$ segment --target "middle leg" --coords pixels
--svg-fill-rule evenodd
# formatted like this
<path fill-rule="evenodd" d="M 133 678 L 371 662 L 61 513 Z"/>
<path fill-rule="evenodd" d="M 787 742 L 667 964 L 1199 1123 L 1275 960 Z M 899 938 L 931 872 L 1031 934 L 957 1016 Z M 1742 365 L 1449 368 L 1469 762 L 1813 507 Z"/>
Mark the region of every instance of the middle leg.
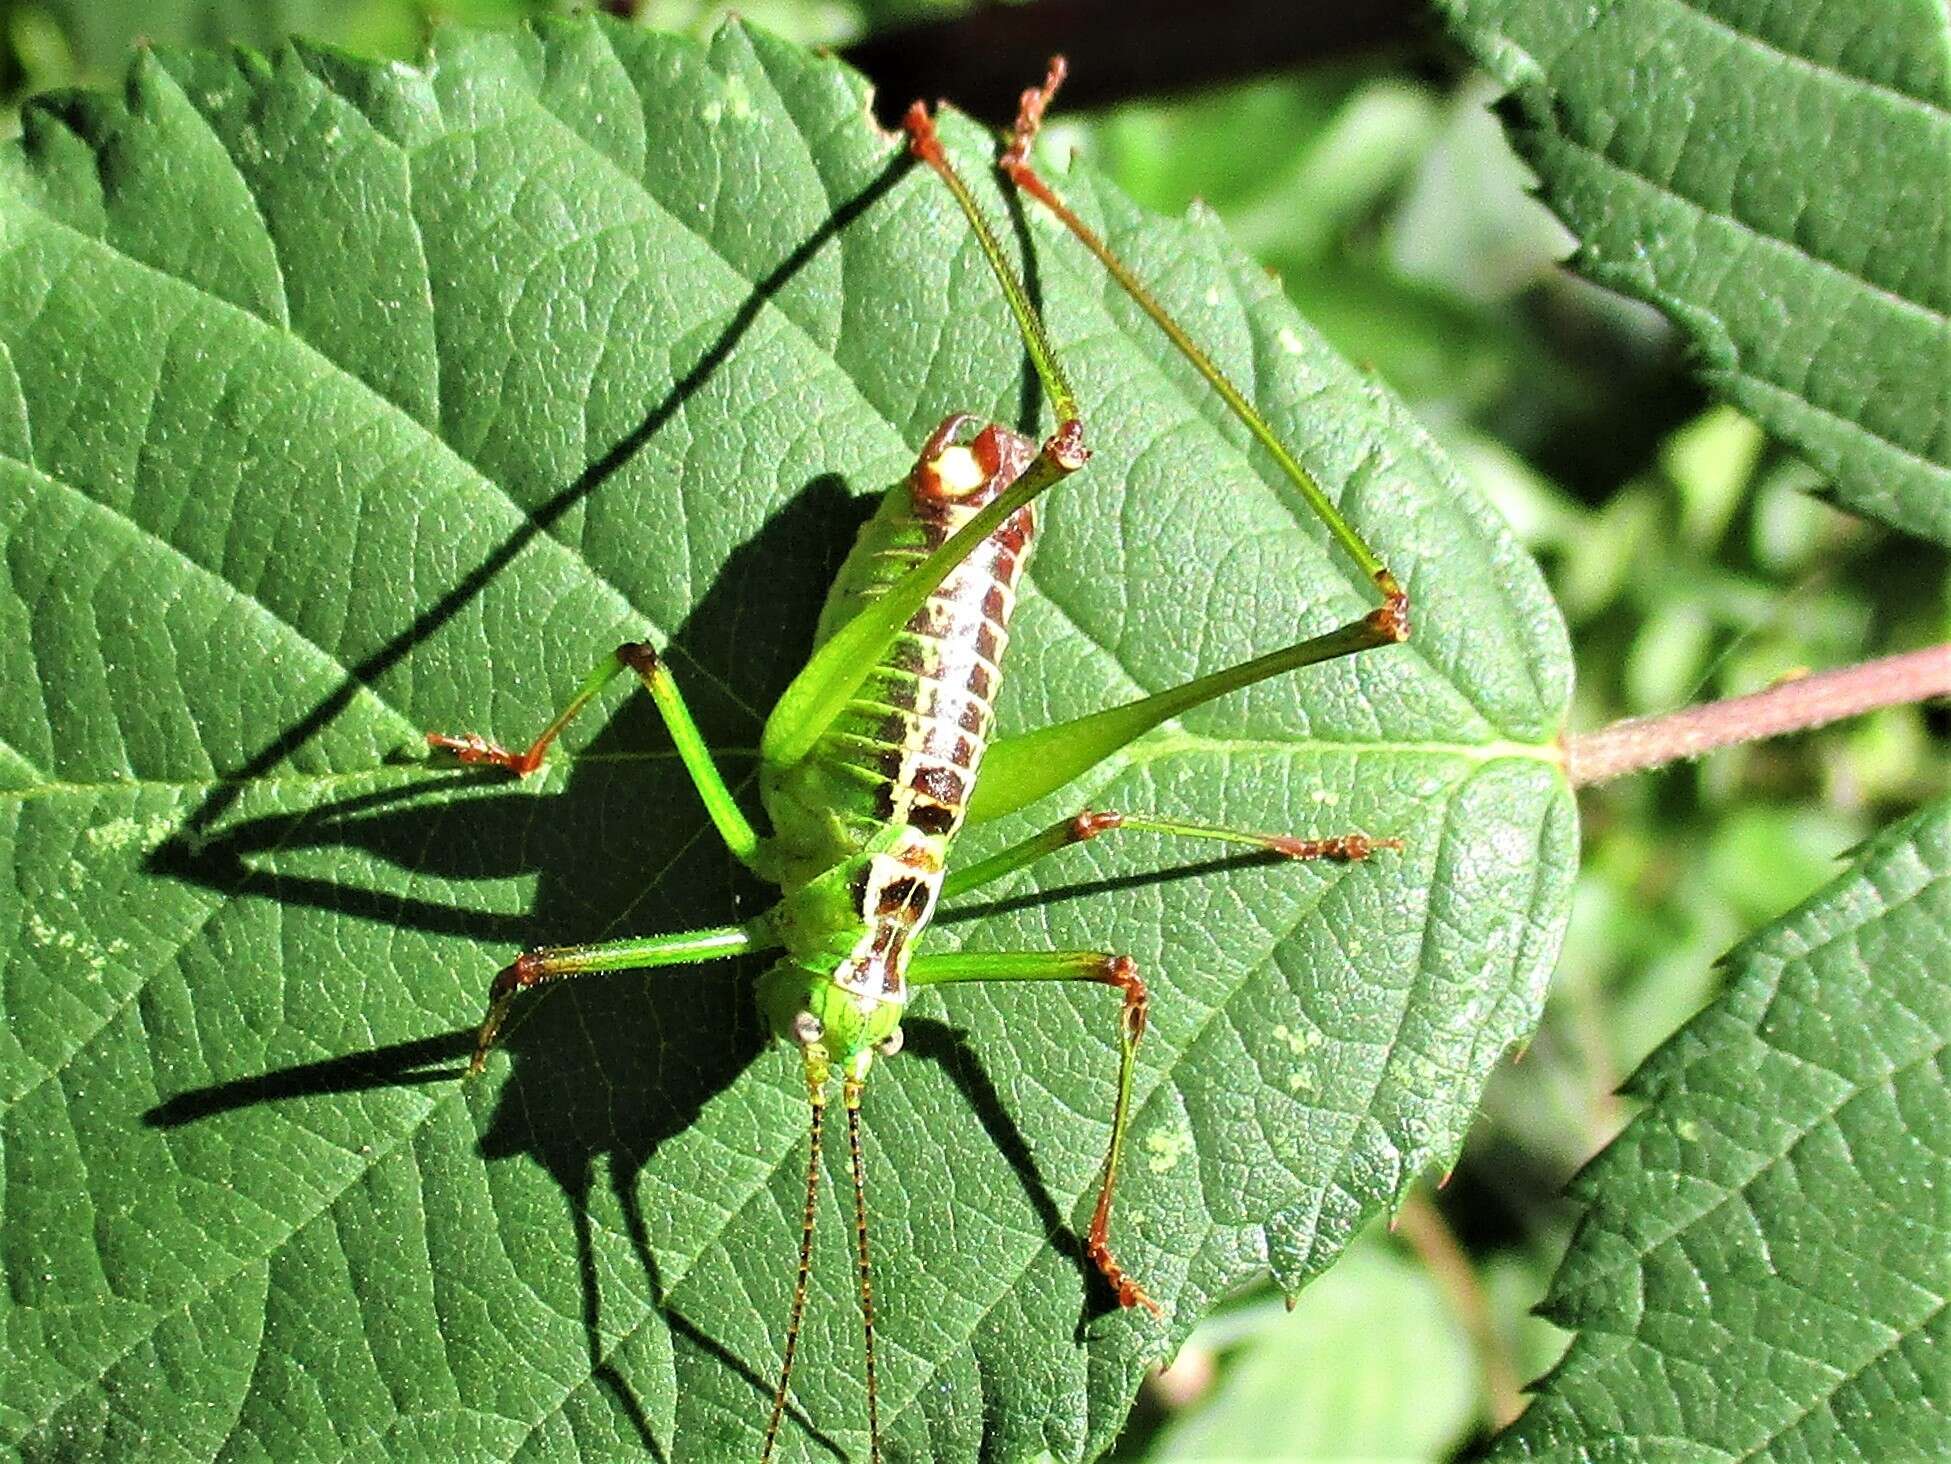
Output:
<path fill-rule="evenodd" d="M 451 752 L 463 763 L 501 767 L 525 777 L 540 767 L 550 746 L 575 717 L 620 674 L 633 671 L 650 694 L 671 735 L 681 761 L 703 801 L 714 826 L 734 856 L 752 868 L 760 839 L 743 813 L 719 770 L 668 668 L 648 643 L 623 643 L 592 670 L 559 713 L 527 748 L 517 753 L 479 734 L 426 733 L 429 746 Z"/>
<path fill-rule="evenodd" d="M 987 885 L 1058 851 L 1120 829 L 1142 831 L 1205 839 L 1277 854 L 1298 861 L 1324 859 L 1347 862 L 1366 859 L 1379 849 L 1402 850 L 1402 840 L 1392 837 L 1373 838 L 1359 833 L 1317 838 L 1255 832 L 1140 814 L 1084 810 L 988 858 L 949 874 L 940 893 L 944 899 Z"/>
<path fill-rule="evenodd" d="M 525 990 L 591 972 L 643 969 L 705 962 L 772 948 L 777 941 L 760 921 L 740 926 L 726 926 L 592 944 L 530 949 L 501 971 L 492 985 L 488 1009 L 478 1030 L 476 1048 L 469 1069 L 470 1076 L 480 1072 L 517 995 Z"/>

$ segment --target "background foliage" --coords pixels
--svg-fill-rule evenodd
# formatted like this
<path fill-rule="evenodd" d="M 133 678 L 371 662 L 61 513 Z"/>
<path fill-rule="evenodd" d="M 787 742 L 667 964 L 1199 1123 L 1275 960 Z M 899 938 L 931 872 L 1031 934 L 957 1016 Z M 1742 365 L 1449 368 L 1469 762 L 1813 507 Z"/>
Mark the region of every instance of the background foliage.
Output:
<path fill-rule="evenodd" d="M 1577 663 L 1575 727 L 1765 685 L 1782 675 L 1946 638 L 1951 620 L 1943 549 L 1827 507 L 1819 475 L 1731 407 L 1712 405 L 1684 366 L 1684 336 L 1654 312 L 1601 292 L 1559 268 L 1572 240 L 1523 190 L 1526 178 L 1486 107 L 1499 88 L 1532 80 L 1507 49 L 1480 49 L 1497 81 L 1477 77 L 1463 54 L 1419 46 L 1172 103 L 1133 103 L 1105 116 L 1061 119 L 1053 141 L 1077 145 L 1144 203 L 1172 213 L 1204 197 L 1343 353 L 1386 379 L 1469 470 L 1542 563 L 1571 628 Z M 1542 1025 L 1524 1063 L 1499 1071 L 1457 1171 L 1435 1203 L 1468 1264 L 1430 1266 L 1444 1251 L 1373 1236 L 1289 1313 L 1249 1294 L 1195 1336 L 1180 1372 L 1150 1391 L 1117 1451 L 1123 1456 L 1335 1457 L 1336 1451 L 1440 1458 L 1481 1434 L 1500 1391 L 1489 1356 L 1529 1379 L 1549 1363 L 1558 1341 L 1527 1314 L 1563 1250 L 1577 1207 L 1562 1196 L 1567 1177 L 1617 1130 L 1637 1100 L 1614 1097 L 1622 1077 L 1722 989 L 1721 954 L 1831 880 L 1844 853 L 1947 786 L 1943 712 L 1909 709 L 1583 794 L 1584 851 L 1569 934 Z M 4 8 L 5 67 L 14 92 L 115 74 L 126 38 L 271 41 L 288 24 L 376 54 L 413 55 L 432 6 L 397 0 L 328 7 L 82 6 L 37 0 Z M 930 8 L 774 5 L 740 9 L 808 40 L 835 41 Z M 707 7 L 649 6 L 651 23 L 709 25 Z M 492 20 L 523 6 L 471 0 L 441 12 Z M 1928 526 L 1940 510 L 1918 491 L 1896 521 Z M 1488 1317 L 1457 1308 L 1458 1287 L 1474 1280 Z M 1305 1396 L 1269 1381 L 1307 1376 Z M 1896 425 L 1920 430 L 1921 399 Z M 1324 1413 L 1348 1422 L 1322 1434 Z"/>

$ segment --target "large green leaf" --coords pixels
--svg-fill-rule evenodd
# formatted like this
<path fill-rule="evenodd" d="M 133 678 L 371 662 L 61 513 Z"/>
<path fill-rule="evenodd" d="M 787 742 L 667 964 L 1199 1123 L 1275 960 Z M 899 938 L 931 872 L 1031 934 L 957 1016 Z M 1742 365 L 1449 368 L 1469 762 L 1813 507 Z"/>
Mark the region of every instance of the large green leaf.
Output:
<path fill-rule="evenodd" d="M 1810 459 L 1854 509 L 1951 544 L 1951 228 L 1943 201 L 1951 181 L 1951 16 L 1941 0 L 1873 0 L 1872 4 L 1770 5 L 1741 0 L 1441 0 L 1457 35 L 1512 94 L 1514 134 L 1551 203 L 1582 242 L 1573 262 L 1597 281 L 1657 304 L 1692 335 L 1706 380 Z"/>
<path fill-rule="evenodd" d="M 1946 1153 L 1947 1041 L 1951 1039 L 1951 800 L 1888 829 L 1831 885 L 1731 953 L 1728 991 L 1642 1066 L 1631 1086 L 1649 1105 L 1576 1184 L 1590 1208 L 1546 1302 L 1548 1314 L 1580 1335 L 1494 1458 L 1913 1459 L 1941 1456 L 1951 1431 L 1946 1297 L 1951 1288 L 1951 1153 Z"/>
<path fill-rule="evenodd" d="M 0 651 L 6 938 L 3 1436 L 33 1455 L 217 1454 L 751 1456 L 782 1347 L 807 1118 L 791 1054 L 764 1045 L 745 966 L 580 981 L 534 1003 L 483 1082 L 453 1082 L 491 972 L 520 944 L 720 922 L 764 899 L 718 846 L 643 697 L 589 721 L 547 772 L 524 786 L 401 758 L 427 726 L 526 735 L 619 637 L 658 639 L 735 778 L 747 778 L 762 716 L 804 657 L 823 591 L 863 511 L 945 411 L 1038 411 L 995 286 L 944 191 L 871 124 L 862 85 L 837 64 L 733 27 L 708 48 L 592 21 L 446 38 L 423 70 L 326 55 L 142 57 L 122 91 L 34 107 L 0 177 Z M 1189 851 L 1137 835 L 1074 851 L 930 933 L 937 946 L 1113 947 L 1136 955 L 1156 992 L 1118 1242 L 1171 1314 L 1111 1313 L 1078 1243 L 1111 1111 L 1115 1012 L 1105 993 L 970 988 L 924 996 L 867 1098 L 886 1427 L 903 1455 L 1087 1456 L 1114 1435 L 1141 1373 L 1222 1294 L 1266 1270 L 1297 1287 L 1419 1171 L 1452 1159 L 1489 1066 L 1531 1027 L 1564 919 L 1576 824 L 1553 754 L 1569 678 L 1562 629 L 1532 567 L 1399 407 L 1330 353 L 1208 221 L 1163 225 L 1080 175 L 1076 197 L 1238 375 L 1413 588 L 1416 641 L 1255 688 L 1166 728 L 1065 799 L 1281 828 L 1398 833 L 1405 855 L 1345 869 L 1240 862 L 1162 879 Z M 1088 410 L 1097 458 L 1058 494 L 1013 638 L 1003 720 L 1020 729 L 1175 681 L 1358 614 L 1364 588 L 1246 435 L 1072 242 L 1031 217 L 1038 284 Z M 862 1451 L 865 1413 L 846 1225 L 827 1210 L 789 1452 Z M 1056 801 L 969 839 L 987 850 L 1060 811 Z M 950 141 L 979 174 L 987 142 L 957 125 Z"/>

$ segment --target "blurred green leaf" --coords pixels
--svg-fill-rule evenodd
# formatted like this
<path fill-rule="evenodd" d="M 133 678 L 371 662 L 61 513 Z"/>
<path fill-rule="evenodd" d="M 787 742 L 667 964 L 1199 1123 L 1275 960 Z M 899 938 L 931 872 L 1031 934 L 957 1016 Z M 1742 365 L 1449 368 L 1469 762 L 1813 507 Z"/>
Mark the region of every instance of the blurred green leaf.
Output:
<path fill-rule="evenodd" d="M 1406 276 L 1448 289 L 1455 297 L 1487 304 L 1507 299 L 1538 280 L 1571 252 L 1574 240 L 1531 193 L 1532 175 L 1516 157 L 1488 107 L 1495 89 L 1475 77 L 1450 99 L 1442 127 L 1421 157 L 1388 230 L 1388 252 L 1392 264 Z"/>
<path fill-rule="evenodd" d="M 1511 387 L 1523 352 L 1511 329 L 1448 288 L 1416 281 L 1390 266 L 1378 248 L 1344 248 L 1350 236 L 1368 227 L 1437 139 L 1444 112 L 1431 88 L 1358 70 L 1329 68 L 1297 77 L 1248 83 L 1187 100 L 1129 105 L 1095 121 L 1061 120 L 1051 129 L 1051 151 L 1079 146 L 1140 201 L 1167 214 L 1207 205 L 1280 281 L 1289 296 L 1341 353 L 1374 373 L 1428 413 L 1434 403 L 1450 416 L 1472 410 Z M 1433 205 L 1423 217 L 1436 228 Z"/>
<path fill-rule="evenodd" d="M 1743 415 L 1724 407 L 1709 411 L 1669 437 L 1661 452 L 1662 467 L 1680 495 L 1680 528 L 1690 544 L 1706 549 L 1718 544 L 1749 486 L 1765 442 L 1759 430 Z"/>
<path fill-rule="evenodd" d="M 1310 1287 L 1292 1313 L 1272 1302 L 1258 1314 L 1260 1322 L 1228 1356 L 1213 1395 L 1164 1429 L 1149 1457 L 1185 1461 L 1439 1460 L 1447 1456 L 1466 1436 L 1478 1408 L 1478 1368 L 1467 1337 L 1425 1268 L 1372 1239 L 1351 1247 L 1335 1270 Z M 1197 1331 L 1188 1346 L 1203 1345 Z"/>
<path fill-rule="evenodd" d="M 1320 255 L 1337 232 L 1353 225 L 1394 186 L 1432 136 L 1438 109 L 1426 91 L 1394 78 L 1324 70 L 1293 77 L 1243 84 L 1179 102 L 1130 104 L 1084 126 L 1095 158 L 1138 201 L 1162 213 L 1179 214 L 1199 200 L 1225 215 L 1238 239 L 1257 254 L 1273 253 L 1289 264 Z M 1255 138 L 1257 146 L 1241 147 L 1241 138 Z"/>
<path fill-rule="evenodd" d="M 903 478 L 916 442 L 952 409 L 1035 425 L 1019 339 L 946 192 L 871 124 L 859 78 L 774 39 L 732 27 L 707 47 L 596 22 L 448 35 L 428 67 L 356 63 L 333 51 L 144 55 L 118 90 L 36 104 L 0 164 L 0 839 L 7 1295 L 0 1438 L 36 1457 L 754 1455 L 781 1350 L 800 1211 L 806 1103 L 794 1058 L 762 1040 L 747 967 L 574 982 L 533 1003 L 485 1082 L 452 1082 L 491 971 L 521 944 L 723 921 L 763 899 L 717 848 L 641 697 L 577 730 L 546 774 L 523 786 L 400 761 L 427 726 L 530 732 L 609 644 L 648 633 L 666 647 L 712 743 L 742 777 L 764 712 L 793 673 L 864 498 Z M 1531 1028 L 1562 924 L 1577 831 L 1553 752 L 1570 681 L 1562 628 L 1532 565 L 1401 408 L 1331 352 L 1210 224 L 1161 224 L 1081 170 L 1065 186 L 1241 382 L 1420 597 L 1415 643 L 1266 684 L 1188 716 L 1051 806 L 968 837 L 976 855 L 1085 800 L 1273 827 L 1398 833 L 1406 854 L 1359 867 L 1241 865 L 1203 878 L 1151 878 L 1184 852 L 1138 836 L 1055 860 L 931 941 L 1131 951 L 1154 990 L 1118 1232 L 1123 1259 L 1174 1308 L 1168 1324 L 1111 1313 L 1081 1252 L 1111 1103 L 1116 1031 L 1103 993 L 968 989 L 917 1000 L 904 1057 L 877 1070 L 868 1117 L 887 1431 L 905 1454 L 1086 1457 L 1113 1437 L 1146 1364 L 1249 1278 L 1309 1281 L 1422 1170 L 1452 1159 L 1490 1066 Z M 1367 589 L 1196 375 L 1045 215 L 1027 216 L 1039 290 L 1089 413 L 1095 459 L 1060 495 L 1014 625 L 1003 722 L 1020 729 L 1154 689 L 1350 618 Z M 862 1453 L 865 1416 L 848 1228 L 826 1212 L 787 1454 Z M 950 120 L 947 135 L 999 219 L 986 135 Z"/>
<path fill-rule="evenodd" d="M 1495 439 L 1466 431 L 1446 435 L 1446 444 L 1479 491 L 1488 498 L 1522 544 L 1534 552 L 1563 549 L 1583 538 L 1588 518 L 1561 489 Z"/>
<path fill-rule="evenodd" d="M 1547 1315 L 1579 1334 L 1527 1413 L 1498 1443 L 1492 1458 L 1927 1458 L 1940 1454 L 1951 1427 L 1944 1360 L 1951 1337 L 1951 1161 L 1944 1144 L 1951 1009 L 1951 800 L 1942 801 L 1879 835 L 1839 879 L 1729 954 L 1727 991 L 1641 1068 L 1630 1087 L 1648 1106 L 1576 1183 L 1589 1210 L 1547 1299 Z"/>
<path fill-rule="evenodd" d="M 1534 1311 L 1536 1302 L 1549 1278 L 1549 1267 L 1532 1256 L 1498 1252 L 1478 1269 L 1501 1345 L 1505 1347 L 1521 1379 L 1539 1378 L 1559 1361 L 1570 1339 L 1568 1334 Z"/>
<path fill-rule="evenodd" d="M 297 33 L 378 54 L 405 55 L 418 48 L 433 14 L 474 21 L 510 21 L 550 9 L 550 0 L 26 0 L 17 10 L 54 25 L 67 40 L 75 62 L 83 72 L 98 75 L 123 65 L 129 47 L 138 44 L 239 44 L 268 48 Z"/>
<path fill-rule="evenodd" d="M 1710 887 L 1744 932 L 1775 920 L 1829 881 L 1836 861 L 1860 840 L 1861 830 L 1851 821 L 1833 813 L 1750 799 L 1717 820 L 1702 855 L 1688 873 Z"/>
<path fill-rule="evenodd" d="M 1878 0 L 1867 6 L 1758 6 L 1732 1 L 1625 0 L 1595 8 L 1584 0 L 1441 0 L 1457 36 L 1512 94 L 1515 141 L 1541 177 L 1546 198 L 1581 240 L 1574 263 L 1596 281 L 1655 303 L 1693 336 L 1707 381 L 1828 474 L 1851 507 L 1942 543 L 1951 543 L 1951 358 L 1951 216 L 1944 207 L 1947 158 L 1951 158 L 1951 12 L 1938 0 Z"/>
<path fill-rule="evenodd" d="M 1663 711 L 1689 703 L 1704 680 L 1713 641 L 1713 629 L 1701 606 L 1692 600 L 1669 601 L 1653 609 L 1635 638 L 1624 669 L 1628 705 L 1637 713 Z"/>

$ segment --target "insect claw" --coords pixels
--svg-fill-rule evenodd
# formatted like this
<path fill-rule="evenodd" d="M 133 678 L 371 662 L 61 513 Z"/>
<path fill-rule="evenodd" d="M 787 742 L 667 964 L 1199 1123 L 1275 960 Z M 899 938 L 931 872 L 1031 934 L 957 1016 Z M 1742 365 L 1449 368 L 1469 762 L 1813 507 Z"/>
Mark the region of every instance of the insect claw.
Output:
<path fill-rule="evenodd" d="M 1148 1294 L 1140 1284 L 1126 1273 L 1110 1252 L 1107 1239 L 1096 1233 L 1095 1225 L 1086 1245 L 1087 1253 L 1115 1294 L 1120 1306 L 1124 1308 L 1143 1306 L 1155 1317 L 1163 1317 L 1163 1307 Z"/>
<path fill-rule="evenodd" d="M 1027 164 L 1029 149 L 1042 124 L 1044 115 L 1067 75 L 1067 60 L 1059 54 L 1051 56 L 1044 82 L 1040 86 L 1027 88 L 1020 94 L 1018 112 L 1000 165 L 1013 176 L 1016 168 Z"/>
<path fill-rule="evenodd" d="M 493 1002 L 477 1033 L 475 1048 L 468 1065 L 465 1077 L 470 1080 L 484 1072 L 488 1055 L 498 1034 L 502 1016 L 502 1002 Z"/>
<path fill-rule="evenodd" d="M 450 752 L 463 764 L 498 766 L 524 777 L 538 768 L 543 760 L 534 748 L 519 754 L 510 752 L 497 743 L 478 734 L 449 734 L 429 731 L 425 736 L 429 747 Z"/>
<path fill-rule="evenodd" d="M 507 1001 L 505 997 L 494 1000 L 477 1033 L 475 1049 L 470 1060 L 466 1076 L 471 1079 L 481 1074 L 485 1069 L 487 1058 L 499 1033 Z"/>
<path fill-rule="evenodd" d="M 932 163 L 943 155 L 930 110 L 924 102 L 915 100 L 902 120 L 902 128 L 908 134 L 910 155 L 924 162 Z"/>

